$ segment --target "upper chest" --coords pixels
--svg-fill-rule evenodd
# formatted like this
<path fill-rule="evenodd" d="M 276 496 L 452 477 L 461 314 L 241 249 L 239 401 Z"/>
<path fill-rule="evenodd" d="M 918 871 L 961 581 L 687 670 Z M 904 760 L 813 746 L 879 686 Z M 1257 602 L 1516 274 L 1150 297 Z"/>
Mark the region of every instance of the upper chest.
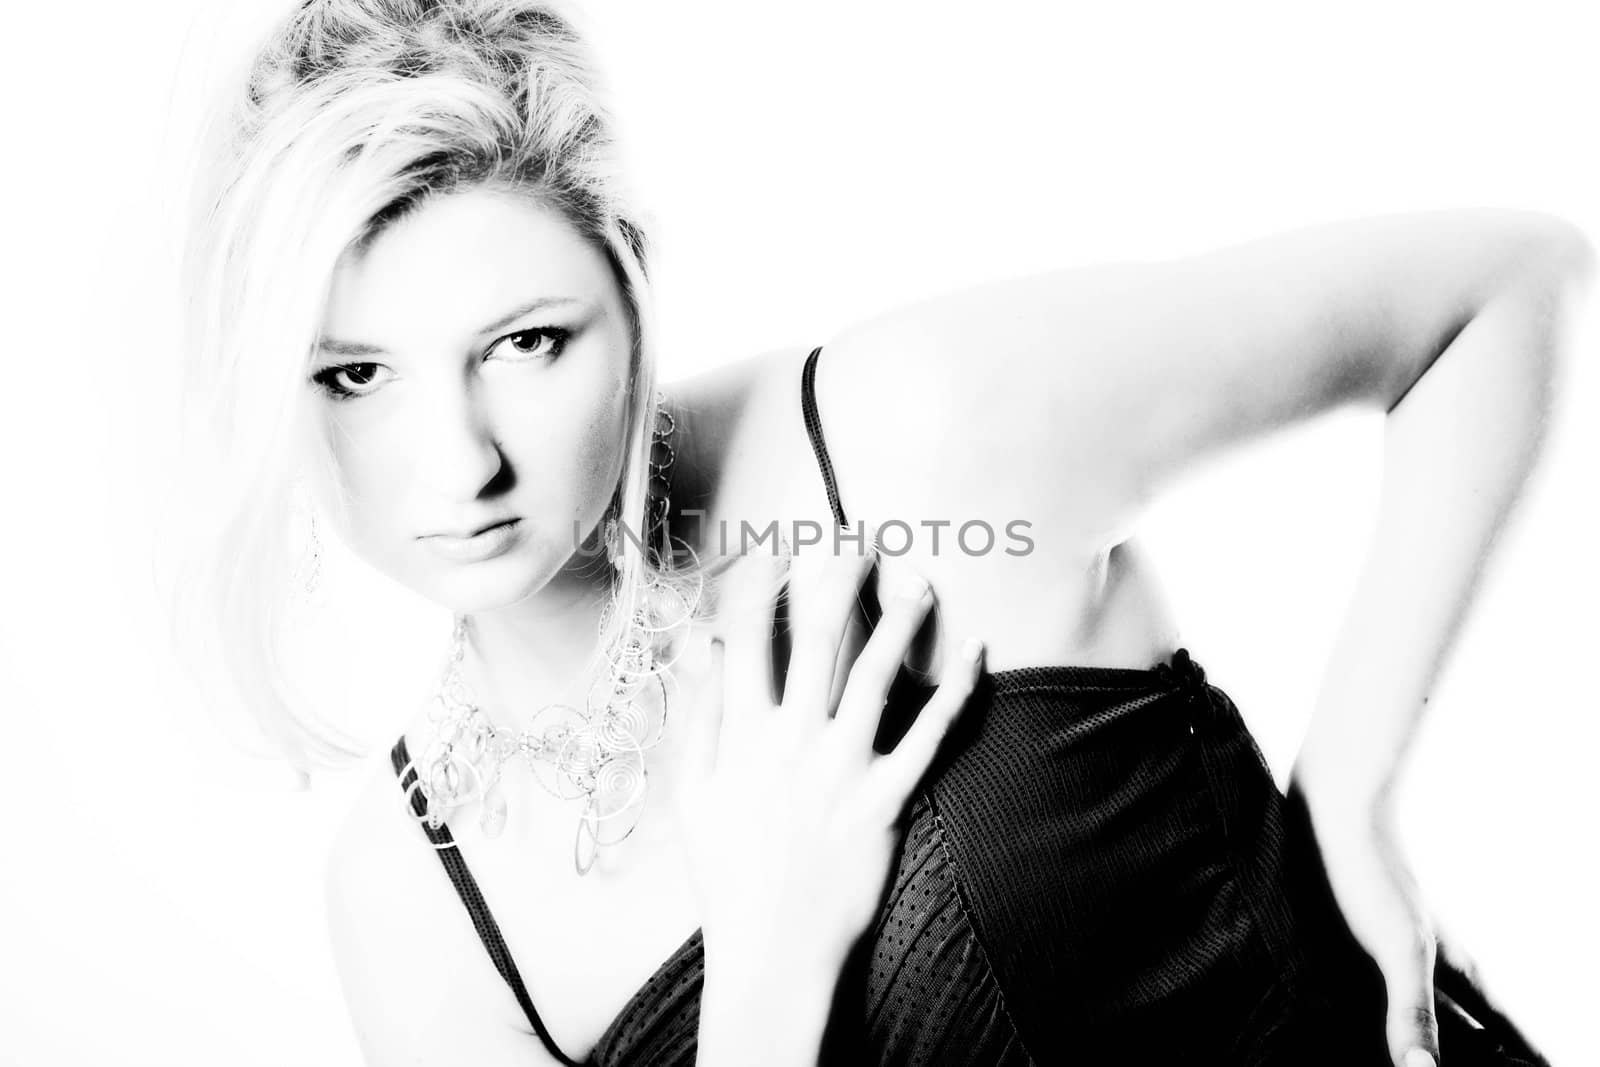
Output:
<path fill-rule="evenodd" d="M 698 910 L 679 846 L 668 797 L 652 793 L 641 807 L 639 821 L 624 841 L 600 849 L 588 874 L 578 875 L 573 859 L 579 807 L 539 792 L 529 775 L 507 775 L 508 805 L 516 823 L 496 839 L 484 839 L 474 828 L 475 812 L 469 805 L 451 819 L 462 854 L 532 1001 L 554 1041 L 569 1057 L 582 1062 L 655 974 L 678 952 L 701 925 Z M 480 959 L 469 970 L 492 1000 L 503 1004 L 507 1024 L 523 1030 L 527 1025 L 496 971 Z M 467 944 L 463 951 L 481 956 L 481 947 Z"/>

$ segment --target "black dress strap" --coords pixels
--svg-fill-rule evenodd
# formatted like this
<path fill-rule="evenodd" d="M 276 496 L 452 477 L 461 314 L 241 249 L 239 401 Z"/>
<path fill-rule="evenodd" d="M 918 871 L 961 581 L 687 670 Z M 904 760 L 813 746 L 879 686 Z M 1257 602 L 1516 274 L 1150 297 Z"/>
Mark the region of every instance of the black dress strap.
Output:
<path fill-rule="evenodd" d="M 814 381 L 816 366 L 822 347 L 818 346 L 808 355 L 803 368 L 801 387 L 802 411 L 807 430 L 820 470 L 834 517 L 839 526 L 846 526 L 847 522 L 839 498 L 834 473 L 824 440 L 819 416 L 814 395 Z"/>
<path fill-rule="evenodd" d="M 422 819 L 427 813 L 427 801 L 417 783 L 417 772 L 411 761 L 403 735 L 391 750 L 391 762 L 401 788 L 408 795 L 412 809 L 464 905 L 483 944 L 496 968 L 513 993 L 534 1031 L 557 1061 L 568 1067 L 579 1067 L 578 1061 L 571 1060 L 554 1042 L 530 997 L 496 923 L 447 826 L 442 823 L 435 829 Z"/>

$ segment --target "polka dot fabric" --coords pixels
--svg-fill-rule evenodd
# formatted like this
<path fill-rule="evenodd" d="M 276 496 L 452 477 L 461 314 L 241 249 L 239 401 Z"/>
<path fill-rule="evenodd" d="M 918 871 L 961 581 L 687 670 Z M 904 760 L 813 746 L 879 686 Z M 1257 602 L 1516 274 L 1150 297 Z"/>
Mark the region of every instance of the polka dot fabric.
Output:
<path fill-rule="evenodd" d="M 985 674 L 910 806 L 882 907 L 842 974 L 821 1059 L 823 1065 L 999 1067 L 1114 1063 L 1268 1065 L 1340 1064 L 1385 1067 L 1382 984 L 1330 899 L 1302 803 L 1280 793 L 1233 703 L 1182 649 L 1150 670 L 1042 666 Z M 624 1007 L 587 1062 L 612 1067 L 692 1065 L 704 971 L 703 943 L 697 930 Z M 1468 978 L 1441 959 L 1436 984 L 1443 1056 L 1454 1067 L 1536 1067 L 1545 1063 Z M 932 690 L 902 679 L 892 691 L 876 747 L 890 750 Z M 481 931 L 494 928 L 480 894 L 461 893 Z M 490 954 L 512 982 L 516 965 Z M 460 889 L 469 876 L 462 867 L 452 878 Z"/>

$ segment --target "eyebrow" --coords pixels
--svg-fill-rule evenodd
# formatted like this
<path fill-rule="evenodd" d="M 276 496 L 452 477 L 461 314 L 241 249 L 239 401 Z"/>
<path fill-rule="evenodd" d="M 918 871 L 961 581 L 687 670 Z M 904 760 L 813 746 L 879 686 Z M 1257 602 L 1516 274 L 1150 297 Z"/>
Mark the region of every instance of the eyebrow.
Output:
<path fill-rule="evenodd" d="M 480 328 L 474 336 L 480 336 L 498 331 L 533 312 L 559 306 L 582 305 L 584 301 L 573 297 L 540 297 L 519 306 Z M 329 354 L 343 356 L 363 356 L 388 354 L 382 346 L 358 342 L 353 342 L 324 337 L 318 340 L 316 348 Z"/>

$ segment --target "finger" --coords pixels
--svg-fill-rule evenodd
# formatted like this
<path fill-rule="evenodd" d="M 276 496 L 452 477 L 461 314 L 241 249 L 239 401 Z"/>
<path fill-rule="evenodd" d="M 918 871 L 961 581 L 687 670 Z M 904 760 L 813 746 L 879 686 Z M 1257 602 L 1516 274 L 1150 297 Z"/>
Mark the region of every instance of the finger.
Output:
<path fill-rule="evenodd" d="M 774 609 L 777 595 L 782 586 L 786 559 L 756 552 L 745 556 L 730 569 L 727 608 L 724 629 L 727 643 L 725 665 L 726 684 L 724 718 L 733 721 L 754 711 L 770 710 L 774 703 L 771 644 Z"/>
<path fill-rule="evenodd" d="M 693 782 L 704 781 L 714 771 L 723 717 L 724 695 L 724 644 L 721 638 L 713 637 L 710 642 L 703 693 L 693 708 L 685 732 L 685 751 L 683 762 L 685 780 Z"/>
<path fill-rule="evenodd" d="M 983 656 L 983 644 L 973 638 L 965 643 L 955 662 L 944 671 L 940 684 L 892 752 L 876 760 L 871 772 L 874 780 L 869 787 L 873 794 L 869 800 L 889 818 L 896 817 L 927 771 L 955 720 L 967 705 L 980 675 Z"/>
<path fill-rule="evenodd" d="M 783 704 L 786 712 L 823 721 L 831 715 L 840 648 L 851 620 L 860 602 L 861 586 L 875 559 L 875 552 L 869 549 L 859 553 L 843 553 L 825 561 L 822 573 L 809 589 L 813 591 L 796 606 L 793 646 L 787 671 Z"/>
<path fill-rule="evenodd" d="M 1432 937 L 1425 935 L 1419 938 L 1412 952 L 1404 959 L 1383 968 L 1385 983 L 1388 991 L 1387 1036 L 1392 1060 L 1399 1067 L 1434 1067 L 1439 1061 L 1438 1032 L 1433 983 L 1435 949 Z"/>
<path fill-rule="evenodd" d="M 846 744 L 869 745 L 876 734 L 887 696 L 912 641 L 932 604 L 932 591 L 920 577 L 912 576 L 891 596 L 869 638 L 850 668 L 847 683 L 841 696 L 835 722 L 837 728 L 846 734 Z"/>

